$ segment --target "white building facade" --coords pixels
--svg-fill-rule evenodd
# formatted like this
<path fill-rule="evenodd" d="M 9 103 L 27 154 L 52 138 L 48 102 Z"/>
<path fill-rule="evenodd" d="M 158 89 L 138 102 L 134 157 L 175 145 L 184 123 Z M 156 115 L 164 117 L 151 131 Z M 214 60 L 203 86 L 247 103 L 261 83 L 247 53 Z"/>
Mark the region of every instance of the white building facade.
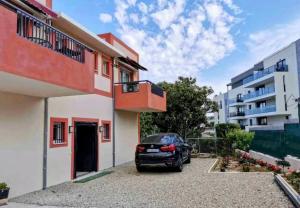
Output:
<path fill-rule="evenodd" d="M 286 47 L 265 58 L 260 62 L 256 64 L 250 69 L 232 78 L 230 83 L 227 85 L 228 89 L 226 93 L 215 96 L 214 100 L 219 103 L 219 112 L 215 112 L 215 122 L 218 123 L 228 123 L 227 122 L 240 124 L 242 128 L 250 129 L 255 127 L 276 126 L 276 127 L 283 126 L 283 123 L 298 122 L 298 108 L 296 100 L 299 96 L 300 80 L 299 82 L 300 66 L 300 40 L 297 40 Z M 221 100 L 224 104 L 220 105 Z"/>

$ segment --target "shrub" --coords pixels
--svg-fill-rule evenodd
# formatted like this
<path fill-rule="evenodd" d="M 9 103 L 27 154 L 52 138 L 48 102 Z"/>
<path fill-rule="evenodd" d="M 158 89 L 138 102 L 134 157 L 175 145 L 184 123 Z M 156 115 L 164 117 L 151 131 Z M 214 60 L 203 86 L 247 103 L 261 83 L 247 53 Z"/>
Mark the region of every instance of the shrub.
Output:
<path fill-rule="evenodd" d="M 252 132 L 247 132 L 243 130 L 237 129 L 236 129 L 227 133 L 226 137 L 233 143 L 235 144 L 235 147 L 244 151 L 248 151 L 250 147 L 250 145 L 254 137 L 254 133 Z"/>
<path fill-rule="evenodd" d="M 285 167 L 290 167 L 291 166 L 289 162 L 284 160 L 278 160 L 277 162 L 276 160 L 276 163 L 278 166 L 282 166 L 283 172 Z"/>
<path fill-rule="evenodd" d="M 0 190 L 4 190 L 9 188 L 8 187 L 6 183 L 0 183 Z"/>
<path fill-rule="evenodd" d="M 216 136 L 222 138 L 226 138 L 227 133 L 236 129 L 241 129 L 239 125 L 239 124 L 228 123 L 224 123 L 222 124 L 218 124 L 215 126 L 216 132 Z"/>

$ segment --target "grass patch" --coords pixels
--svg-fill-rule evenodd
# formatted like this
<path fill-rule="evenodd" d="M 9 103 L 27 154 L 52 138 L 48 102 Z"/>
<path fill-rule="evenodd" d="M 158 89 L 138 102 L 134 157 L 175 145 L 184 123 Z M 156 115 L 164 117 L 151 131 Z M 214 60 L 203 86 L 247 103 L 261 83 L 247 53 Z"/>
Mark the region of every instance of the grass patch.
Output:
<path fill-rule="evenodd" d="M 73 182 L 76 183 L 85 183 L 92 180 L 96 179 L 100 177 L 102 177 L 109 174 L 113 173 L 113 171 L 104 171 L 102 172 L 89 177 L 84 178 L 80 180 Z"/>

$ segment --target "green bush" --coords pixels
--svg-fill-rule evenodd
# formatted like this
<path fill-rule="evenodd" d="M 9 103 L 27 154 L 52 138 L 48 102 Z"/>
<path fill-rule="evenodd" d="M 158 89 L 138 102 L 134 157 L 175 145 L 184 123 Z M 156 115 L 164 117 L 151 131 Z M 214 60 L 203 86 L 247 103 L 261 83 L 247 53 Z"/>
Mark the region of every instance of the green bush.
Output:
<path fill-rule="evenodd" d="M 248 151 L 250 147 L 250 145 L 254 137 L 254 133 L 252 132 L 247 132 L 243 130 L 239 129 L 236 129 L 231 131 L 226 134 L 226 138 L 232 143 L 236 145 L 234 146 L 239 149 L 244 151 Z"/>
<path fill-rule="evenodd" d="M 218 124 L 215 126 L 216 132 L 216 136 L 220 138 L 226 138 L 227 133 L 237 129 L 241 129 L 239 124 L 228 123 L 224 123 L 222 124 Z"/>
<path fill-rule="evenodd" d="M 4 190 L 9 188 L 8 187 L 6 183 L 0 183 L 0 190 Z"/>

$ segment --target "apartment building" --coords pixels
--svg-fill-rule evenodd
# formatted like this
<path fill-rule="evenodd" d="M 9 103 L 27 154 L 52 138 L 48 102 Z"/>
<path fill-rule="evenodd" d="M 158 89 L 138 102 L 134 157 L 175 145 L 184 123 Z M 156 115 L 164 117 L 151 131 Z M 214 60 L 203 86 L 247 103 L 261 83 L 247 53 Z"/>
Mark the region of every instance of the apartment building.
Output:
<path fill-rule="evenodd" d="M 133 160 L 136 143 L 140 142 L 139 112 L 161 112 L 166 110 L 166 92 L 149 81 L 140 81 L 139 76 L 139 70 L 148 70 L 139 64 L 139 54 L 111 33 L 96 35 L 62 13 L 57 13 L 52 10 L 52 0 L 0 0 L 0 142 L 0 181 L 6 182 L 11 188 L 11 197 L 37 190 L 75 179 L 88 173 L 97 172 Z"/>
<path fill-rule="evenodd" d="M 228 85 L 228 89 L 226 93 L 215 96 L 214 100 L 219 103 L 219 112 L 215 112 L 215 119 L 216 123 L 224 123 L 229 122 L 234 123 L 238 123 L 247 129 L 261 127 L 259 128 L 274 127 L 282 127 L 284 123 L 297 122 L 299 121 L 297 104 L 296 100 L 299 96 L 300 82 L 299 78 L 300 72 L 300 40 L 297 40 L 286 47 L 265 58 L 248 70 L 232 78 Z"/>

